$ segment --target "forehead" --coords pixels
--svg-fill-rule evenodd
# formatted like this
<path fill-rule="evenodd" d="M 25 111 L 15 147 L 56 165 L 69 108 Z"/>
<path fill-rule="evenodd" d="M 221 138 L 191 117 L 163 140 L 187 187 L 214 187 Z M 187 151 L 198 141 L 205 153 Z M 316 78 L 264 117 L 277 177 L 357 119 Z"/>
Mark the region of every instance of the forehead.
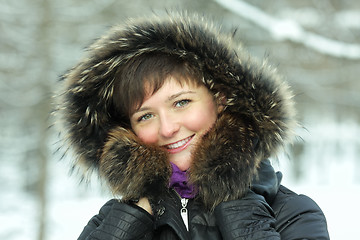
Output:
<path fill-rule="evenodd" d="M 197 81 L 196 80 L 179 78 L 174 76 L 169 76 L 162 82 L 161 86 L 154 86 L 152 82 L 150 81 L 145 81 L 144 84 L 144 96 L 143 101 L 149 98 L 154 95 L 159 91 L 164 92 L 170 92 L 174 90 L 188 89 L 188 90 L 192 89 L 196 89 L 203 85 Z"/>

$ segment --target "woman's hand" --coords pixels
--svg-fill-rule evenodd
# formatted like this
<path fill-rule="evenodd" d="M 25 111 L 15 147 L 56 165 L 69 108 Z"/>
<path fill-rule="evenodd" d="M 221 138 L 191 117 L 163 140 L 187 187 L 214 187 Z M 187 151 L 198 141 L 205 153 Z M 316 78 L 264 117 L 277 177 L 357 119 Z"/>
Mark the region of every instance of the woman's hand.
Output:
<path fill-rule="evenodd" d="M 144 197 L 145 198 L 140 198 L 138 202 L 134 204 L 142 208 L 148 212 L 149 214 L 153 215 L 151 206 L 149 201 L 148 198 Z"/>

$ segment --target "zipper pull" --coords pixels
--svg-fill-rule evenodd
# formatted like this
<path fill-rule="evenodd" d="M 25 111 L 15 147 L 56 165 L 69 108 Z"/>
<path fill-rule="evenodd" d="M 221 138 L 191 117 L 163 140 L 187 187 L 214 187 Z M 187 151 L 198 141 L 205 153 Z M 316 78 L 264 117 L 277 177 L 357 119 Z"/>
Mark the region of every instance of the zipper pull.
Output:
<path fill-rule="evenodd" d="M 188 212 L 187 207 L 186 209 L 188 203 L 188 199 L 184 198 L 182 198 L 181 201 L 182 207 L 180 211 L 181 216 L 186 227 L 187 231 L 189 231 L 188 216 Z"/>

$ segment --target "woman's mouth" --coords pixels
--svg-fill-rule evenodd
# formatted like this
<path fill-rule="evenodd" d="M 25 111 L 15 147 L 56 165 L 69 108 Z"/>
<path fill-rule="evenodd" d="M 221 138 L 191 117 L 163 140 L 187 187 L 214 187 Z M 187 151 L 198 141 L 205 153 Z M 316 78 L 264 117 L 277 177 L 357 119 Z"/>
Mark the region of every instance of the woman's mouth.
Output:
<path fill-rule="evenodd" d="M 179 152 L 183 150 L 190 144 L 191 140 L 195 135 L 195 134 L 186 138 L 171 144 L 164 145 L 163 147 L 170 153 L 175 153 Z"/>

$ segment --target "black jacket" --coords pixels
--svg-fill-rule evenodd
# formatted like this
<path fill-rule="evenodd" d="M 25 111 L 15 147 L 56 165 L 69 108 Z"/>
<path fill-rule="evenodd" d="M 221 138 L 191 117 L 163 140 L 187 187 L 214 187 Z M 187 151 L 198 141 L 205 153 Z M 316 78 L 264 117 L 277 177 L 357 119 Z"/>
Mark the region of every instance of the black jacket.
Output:
<path fill-rule="evenodd" d="M 206 240 L 229 239 L 329 239 L 325 217 L 321 210 L 313 200 L 306 196 L 296 194 L 280 184 L 282 176 L 280 172 L 276 174 L 268 161 L 263 161 L 260 171 L 260 178 L 255 181 L 250 191 L 243 198 L 222 203 L 218 205 L 213 213 L 205 211 L 201 204 L 195 200 L 190 200 L 187 206 L 189 213 L 189 231 L 187 231 L 180 215 L 181 203 L 178 194 L 173 190 L 157 204 L 155 218 L 142 209 L 134 205 L 126 204 L 114 199 L 109 201 L 101 208 L 100 213 L 92 218 L 84 229 L 78 240 L 102 239 L 100 240 L 117 239 L 202 239 Z"/>

